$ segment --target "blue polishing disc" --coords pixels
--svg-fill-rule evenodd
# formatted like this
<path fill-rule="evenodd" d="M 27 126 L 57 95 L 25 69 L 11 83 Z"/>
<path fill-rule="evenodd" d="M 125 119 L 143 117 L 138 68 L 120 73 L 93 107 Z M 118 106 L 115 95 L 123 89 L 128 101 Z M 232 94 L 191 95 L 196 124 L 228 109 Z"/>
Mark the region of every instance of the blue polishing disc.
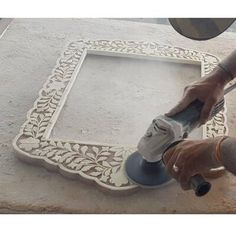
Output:
<path fill-rule="evenodd" d="M 161 160 L 157 162 L 147 162 L 139 152 L 135 152 L 129 156 L 126 161 L 125 166 L 126 173 L 129 179 L 133 182 L 144 187 L 157 187 L 161 185 L 165 184 L 171 180 L 173 178 L 167 173 L 166 169 L 162 160 Z"/>

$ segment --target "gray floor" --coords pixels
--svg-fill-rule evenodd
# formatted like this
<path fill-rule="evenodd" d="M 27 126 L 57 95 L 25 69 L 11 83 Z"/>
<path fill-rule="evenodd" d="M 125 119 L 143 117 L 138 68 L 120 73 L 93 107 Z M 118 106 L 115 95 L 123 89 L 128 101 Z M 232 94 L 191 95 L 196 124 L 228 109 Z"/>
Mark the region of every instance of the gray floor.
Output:
<path fill-rule="evenodd" d="M 12 20 L 11 18 L 0 18 L 0 39 L 4 33 L 7 29 Z"/>

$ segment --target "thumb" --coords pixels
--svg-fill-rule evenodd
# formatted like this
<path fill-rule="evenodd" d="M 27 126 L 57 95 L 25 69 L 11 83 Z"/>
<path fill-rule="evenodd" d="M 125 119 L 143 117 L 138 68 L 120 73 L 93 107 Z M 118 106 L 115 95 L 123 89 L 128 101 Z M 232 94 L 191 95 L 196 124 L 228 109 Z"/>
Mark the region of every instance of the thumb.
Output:
<path fill-rule="evenodd" d="M 199 122 L 200 122 L 201 125 L 206 123 L 206 122 L 210 116 L 211 112 L 213 108 L 216 103 L 217 102 L 213 99 L 208 99 L 205 103 L 202 109 Z"/>
<path fill-rule="evenodd" d="M 164 115 L 171 116 L 172 116 L 180 112 L 186 108 L 191 102 L 193 102 L 194 99 L 195 101 L 195 97 L 191 96 L 187 94 L 188 95 L 185 95 L 183 99 L 173 108 L 168 112 Z"/>

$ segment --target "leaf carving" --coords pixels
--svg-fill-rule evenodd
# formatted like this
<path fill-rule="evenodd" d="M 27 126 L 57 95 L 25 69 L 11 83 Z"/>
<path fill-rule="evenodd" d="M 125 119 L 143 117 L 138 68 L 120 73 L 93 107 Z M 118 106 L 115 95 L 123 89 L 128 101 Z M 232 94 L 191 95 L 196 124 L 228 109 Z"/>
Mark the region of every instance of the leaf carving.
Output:
<path fill-rule="evenodd" d="M 85 172 L 91 169 L 92 168 L 94 167 L 92 165 L 88 166 L 90 165 L 86 166 L 85 166 L 80 170 Z"/>
<path fill-rule="evenodd" d="M 88 148 L 87 146 L 83 146 L 81 149 L 82 152 L 85 156 L 86 150 L 87 152 Z"/>

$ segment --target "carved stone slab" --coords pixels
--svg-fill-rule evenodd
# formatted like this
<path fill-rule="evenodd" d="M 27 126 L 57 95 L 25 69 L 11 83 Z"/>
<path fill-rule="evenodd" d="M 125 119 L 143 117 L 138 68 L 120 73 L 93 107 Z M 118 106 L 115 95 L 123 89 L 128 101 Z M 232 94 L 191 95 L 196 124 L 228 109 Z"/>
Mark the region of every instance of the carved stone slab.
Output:
<path fill-rule="evenodd" d="M 219 59 L 210 54 L 182 48 L 163 45 L 153 42 L 142 42 L 115 40 L 114 41 L 104 40 L 80 40 L 71 43 L 66 47 L 47 81 L 39 92 L 39 96 L 32 107 L 27 114 L 27 120 L 22 126 L 19 133 L 13 141 L 13 146 L 17 157 L 24 161 L 42 165 L 49 169 L 58 171 L 64 175 L 73 178 L 81 177 L 87 180 L 92 181 L 106 189 L 118 191 L 135 189 L 137 186 L 129 181 L 126 176 L 124 170 L 124 162 L 129 154 L 135 151 L 135 147 L 104 144 L 83 143 L 77 140 L 70 141 L 51 138 L 51 132 L 55 124 L 85 58 L 88 53 L 109 56 L 117 56 L 146 59 L 149 60 L 160 60 L 179 63 L 198 64 L 201 66 L 201 74 L 202 76 L 210 72 L 218 63 Z M 225 109 L 203 127 L 203 138 L 227 134 Z"/>

